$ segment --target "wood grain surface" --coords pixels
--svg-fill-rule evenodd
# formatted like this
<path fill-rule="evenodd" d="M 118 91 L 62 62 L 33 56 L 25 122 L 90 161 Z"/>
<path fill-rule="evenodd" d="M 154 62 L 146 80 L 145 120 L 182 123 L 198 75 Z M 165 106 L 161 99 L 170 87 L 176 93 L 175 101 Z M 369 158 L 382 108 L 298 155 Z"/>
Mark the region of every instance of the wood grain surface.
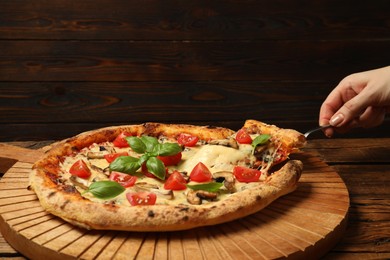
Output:
<path fill-rule="evenodd" d="M 46 212 L 42 209 L 34 193 L 27 189 L 31 164 L 19 160 L 0 180 L 0 228 L 3 235 L 14 248 L 29 258 L 36 259 L 48 258 L 65 259 L 71 258 L 94 259 L 120 259 L 124 258 L 157 259 L 238 259 L 273 259 L 277 258 L 302 259 L 302 257 L 319 257 L 331 249 L 343 235 L 347 224 L 347 214 L 349 206 L 349 197 L 347 189 L 339 175 L 315 155 L 307 153 L 303 153 L 294 156 L 304 161 L 305 168 L 296 191 L 279 199 L 260 212 L 239 220 L 210 227 L 198 228 L 182 232 L 148 233 L 85 230 L 77 228 Z"/>
<path fill-rule="evenodd" d="M 350 198 L 350 204 L 347 229 L 343 237 L 322 259 L 330 260 L 339 259 L 390 259 L 390 217 L 389 198 L 390 172 L 389 168 L 390 160 L 390 138 L 343 139 L 337 138 L 328 140 L 310 139 L 304 151 L 313 152 L 320 154 L 320 159 L 329 165 L 340 175 L 347 187 Z M 4 258 L 25 259 L 0 236 L 0 256 Z M 35 149 L 49 145 L 54 141 L 38 142 L 34 141 L 12 142 L 6 144 Z M 17 161 L 7 158 L 0 158 L 0 172 L 5 173 Z M 159 244 L 162 249 L 166 246 Z"/>
<path fill-rule="evenodd" d="M 319 109 L 323 100 L 342 78 L 351 73 L 389 65 L 390 13 L 387 0 L 362 1 L 358 3 L 352 0 L 286 1 L 277 0 L 241 1 L 147 1 L 90 1 L 38 0 L 32 1 L 21 0 L 17 1 L 0 1 L 0 112 L 0 141 L 58 140 L 89 130 L 114 124 L 140 123 L 145 121 L 166 122 L 180 122 L 226 126 L 237 130 L 247 117 L 304 131 L 317 125 Z M 385 124 L 377 130 L 378 136 L 385 137 L 390 130 L 390 120 L 386 119 Z M 366 131 L 357 131 L 352 137 L 370 137 Z"/>

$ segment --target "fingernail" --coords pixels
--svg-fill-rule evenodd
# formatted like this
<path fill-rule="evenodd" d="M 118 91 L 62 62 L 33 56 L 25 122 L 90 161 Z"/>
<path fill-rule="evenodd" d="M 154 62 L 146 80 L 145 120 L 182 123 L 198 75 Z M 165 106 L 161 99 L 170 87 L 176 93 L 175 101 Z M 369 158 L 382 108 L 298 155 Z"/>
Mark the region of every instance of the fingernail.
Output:
<path fill-rule="evenodd" d="M 333 126 L 337 126 L 342 123 L 343 119 L 344 121 L 344 116 L 343 114 L 339 114 L 331 118 L 332 119 L 328 122 Z"/>

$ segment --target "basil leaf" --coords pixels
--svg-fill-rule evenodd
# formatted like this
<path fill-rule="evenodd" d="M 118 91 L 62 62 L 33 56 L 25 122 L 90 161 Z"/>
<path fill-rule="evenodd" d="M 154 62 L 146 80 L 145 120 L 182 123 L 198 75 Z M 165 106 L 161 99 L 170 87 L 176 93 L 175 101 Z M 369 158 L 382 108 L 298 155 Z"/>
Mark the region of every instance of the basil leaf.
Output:
<path fill-rule="evenodd" d="M 94 197 L 105 200 L 113 198 L 117 196 L 122 193 L 122 192 L 126 189 L 118 183 L 114 181 L 99 181 L 97 182 L 93 182 L 89 187 L 87 191 L 88 192 L 92 193 Z"/>
<path fill-rule="evenodd" d="M 140 138 L 132 136 L 128 137 L 126 139 L 130 146 L 132 150 L 138 153 L 146 153 L 144 152 L 148 149 L 147 148 L 145 144 Z"/>
<path fill-rule="evenodd" d="M 156 176 L 158 178 L 162 180 L 166 180 L 165 179 L 166 172 L 165 167 L 162 161 L 155 157 L 150 157 L 146 162 L 146 166 L 149 172 Z"/>
<path fill-rule="evenodd" d="M 139 163 L 142 167 L 142 164 L 146 162 L 151 156 L 148 152 L 147 154 L 143 154 L 139 159 Z"/>
<path fill-rule="evenodd" d="M 165 144 L 161 144 L 155 147 L 155 153 L 156 151 L 158 155 L 163 156 L 168 156 L 175 155 L 182 151 L 182 148 L 176 143 L 163 143 Z"/>
<path fill-rule="evenodd" d="M 141 166 L 140 160 L 137 158 L 129 156 L 121 156 L 117 158 L 109 165 L 110 170 L 113 171 L 118 171 L 120 172 L 132 174 L 136 172 Z"/>
<path fill-rule="evenodd" d="M 252 142 L 252 144 L 251 144 L 253 148 L 257 147 L 258 145 L 262 145 L 266 143 L 270 139 L 270 135 L 266 134 L 264 134 L 257 136 Z"/>
<path fill-rule="evenodd" d="M 208 182 L 210 183 L 201 184 L 191 185 L 187 184 L 187 187 L 194 190 L 204 190 L 210 192 L 217 192 L 223 185 L 223 183 L 213 182 Z"/>
<path fill-rule="evenodd" d="M 144 151 L 148 152 L 152 152 L 155 146 L 159 144 L 158 139 L 154 137 L 148 136 L 143 136 L 140 138 L 145 145 L 146 146 L 146 150 Z"/>

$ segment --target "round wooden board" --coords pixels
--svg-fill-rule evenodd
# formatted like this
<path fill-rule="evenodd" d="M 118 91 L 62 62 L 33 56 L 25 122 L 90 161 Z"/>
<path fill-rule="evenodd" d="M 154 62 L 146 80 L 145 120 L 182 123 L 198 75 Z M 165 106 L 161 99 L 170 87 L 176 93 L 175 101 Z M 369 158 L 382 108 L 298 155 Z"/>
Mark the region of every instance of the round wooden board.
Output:
<path fill-rule="evenodd" d="M 319 258 L 332 248 L 345 232 L 349 202 L 349 196 L 346 186 L 338 174 L 315 154 L 301 153 L 293 157 L 304 161 L 304 170 L 297 190 L 275 201 L 262 211 L 236 221 L 209 227 L 198 228 L 186 231 L 145 233 L 130 232 L 86 230 L 75 227 L 43 210 L 35 194 L 27 189 L 31 163 L 17 162 L 4 176 L 0 182 L 0 230 L 7 241 L 19 252 L 31 259 L 72 259 L 76 258 L 89 259 L 236 259 L 269 259 L 286 258 L 290 259 Z"/>

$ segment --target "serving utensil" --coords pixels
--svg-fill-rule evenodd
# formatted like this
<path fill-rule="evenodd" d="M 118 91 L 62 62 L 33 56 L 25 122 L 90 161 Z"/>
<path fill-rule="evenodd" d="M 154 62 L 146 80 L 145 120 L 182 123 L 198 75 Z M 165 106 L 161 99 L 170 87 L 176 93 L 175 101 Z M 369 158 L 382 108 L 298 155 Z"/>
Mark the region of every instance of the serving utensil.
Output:
<path fill-rule="evenodd" d="M 327 125 L 320 126 L 316 128 L 310 130 L 305 133 L 304 134 L 305 138 L 307 138 L 311 133 L 321 130 L 325 128 L 331 127 L 331 125 L 329 124 L 325 124 Z"/>

